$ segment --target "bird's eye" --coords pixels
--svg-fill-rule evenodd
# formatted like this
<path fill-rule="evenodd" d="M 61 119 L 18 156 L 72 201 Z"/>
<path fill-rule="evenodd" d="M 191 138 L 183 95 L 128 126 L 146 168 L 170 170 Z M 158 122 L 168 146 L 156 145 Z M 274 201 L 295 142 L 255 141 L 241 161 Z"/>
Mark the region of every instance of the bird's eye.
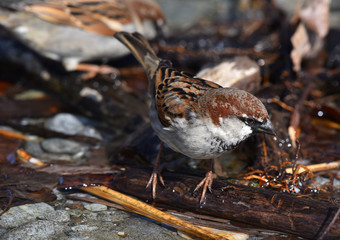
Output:
<path fill-rule="evenodd" d="M 254 119 L 250 118 L 247 118 L 243 121 L 248 125 L 252 125 L 254 123 Z"/>

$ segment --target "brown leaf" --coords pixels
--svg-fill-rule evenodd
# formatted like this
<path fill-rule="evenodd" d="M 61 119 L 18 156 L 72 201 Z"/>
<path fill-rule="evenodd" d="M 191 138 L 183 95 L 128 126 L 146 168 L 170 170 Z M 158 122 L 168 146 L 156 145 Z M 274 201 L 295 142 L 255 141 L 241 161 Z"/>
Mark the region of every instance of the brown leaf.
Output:
<path fill-rule="evenodd" d="M 307 27 L 318 34 L 321 38 L 324 38 L 327 34 L 329 30 L 329 12 L 330 0 L 314 0 L 312 1 L 308 1 L 308 5 L 306 7 L 299 10 L 299 14 L 300 18 Z"/>
<path fill-rule="evenodd" d="M 300 23 L 297 29 L 291 38 L 292 46 L 293 44 L 293 49 L 291 53 L 291 58 L 293 62 L 293 67 L 294 71 L 300 71 L 301 69 L 301 63 L 303 58 L 311 49 L 311 45 L 309 41 L 307 31 L 304 24 Z"/>

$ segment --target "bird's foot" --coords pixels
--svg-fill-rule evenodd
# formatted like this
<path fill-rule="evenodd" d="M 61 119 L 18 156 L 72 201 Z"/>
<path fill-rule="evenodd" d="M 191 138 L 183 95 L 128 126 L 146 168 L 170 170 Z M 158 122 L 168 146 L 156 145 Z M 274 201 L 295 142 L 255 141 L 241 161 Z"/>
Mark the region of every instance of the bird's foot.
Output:
<path fill-rule="evenodd" d="M 211 188 L 213 181 L 217 176 L 212 171 L 208 171 L 210 172 L 207 172 L 205 177 L 196 187 L 194 191 L 195 192 L 201 187 L 203 186 L 203 189 L 200 201 L 201 204 L 205 198 L 205 196 L 208 188 L 211 193 Z"/>
<path fill-rule="evenodd" d="M 151 185 L 152 191 L 152 196 L 154 200 L 156 196 L 156 187 L 158 182 L 158 178 L 159 180 L 162 184 L 164 186 L 165 186 L 164 181 L 162 177 L 159 172 L 155 172 L 155 170 L 151 175 L 151 176 L 146 186 L 146 188 L 149 188 Z"/>

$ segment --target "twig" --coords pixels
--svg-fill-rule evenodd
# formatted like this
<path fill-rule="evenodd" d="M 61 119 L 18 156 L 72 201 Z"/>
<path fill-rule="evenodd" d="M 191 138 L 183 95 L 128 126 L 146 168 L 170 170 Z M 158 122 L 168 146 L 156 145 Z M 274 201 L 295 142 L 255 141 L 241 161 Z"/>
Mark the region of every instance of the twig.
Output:
<path fill-rule="evenodd" d="M 339 169 L 340 167 L 340 161 L 336 161 L 336 162 L 327 163 L 323 163 L 319 164 L 308 165 L 303 168 L 298 168 L 300 169 L 296 172 L 299 174 L 306 171 L 315 172 L 325 171 Z M 291 174 L 293 173 L 293 168 L 289 168 L 285 169 L 286 173 Z"/>
<path fill-rule="evenodd" d="M 332 219 L 332 220 L 328 225 L 324 231 L 322 232 L 321 236 L 317 238 L 317 240 L 321 240 L 327 235 L 331 228 L 334 224 L 337 219 L 338 215 L 339 217 L 340 212 L 340 208 L 338 208 L 337 211 Z"/>
<path fill-rule="evenodd" d="M 27 140 L 27 136 L 23 134 L 12 131 L 4 130 L 5 129 L 0 129 L 0 135 L 1 135 L 12 138 L 24 140 Z"/>
<path fill-rule="evenodd" d="M 267 103 L 275 103 L 282 107 L 284 109 L 288 111 L 293 112 L 294 110 L 294 108 L 288 105 L 280 100 L 276 98 L 269 98 L 268 100 L 267 98 Z"/>
<path fill-rule="evenodd" d="M 304 90 L 300 99 L 296 105 L 292 114 L 290 122 L 290 127 L 289 125 L 288 131 L 293 147 L 296 148 L 296 140 L 298 139 L 299 135 L 299 127 L 301 115 L 300 114 L 304 101 L 306 100 L 309 94 L 309 93 L 313 87 L 313 85 L 311 82 Z"/>
<path fill-rule="evenodd" d="M 9 210 L 14 198 L 14 195 L 10 189 L 7 189 L 7 190 L 9 193 L 9 200 L 7 205 L 4 209 L 0 214 L 0 216 L 1 216 Z"/>
<path fill-rule="evenodd" d="M 48 164 L 34 157 L 29 154 L 23 149 L 19 149 L 16 151 L 17 157 L 17 159 L 22 162 L 26 163 L 30 163 L 39 166 L 47 166 Z"/>
<path fill-rule="evenodd" d="M 121 205 L 125 208 L 129 210 L 137 213 L 160 222 L 167 224 L 176 228 L 182 231 L 204 239 L 227 239 L 219 235 L 214 233 L 197 226 L 195 226 L 172 215 L 161 211 L 147 204 L 128 196 L 108 188 L 103 186 L 93 186 L 89 187 L 83 187 L 80 189 Z"/>

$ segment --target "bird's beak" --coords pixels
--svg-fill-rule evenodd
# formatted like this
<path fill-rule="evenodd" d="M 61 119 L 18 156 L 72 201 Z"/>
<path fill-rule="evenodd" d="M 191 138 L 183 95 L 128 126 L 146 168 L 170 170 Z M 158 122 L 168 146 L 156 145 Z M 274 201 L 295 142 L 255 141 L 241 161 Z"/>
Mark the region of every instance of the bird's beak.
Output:
<path fill-rule="evenodd" d="M 258 127 L 257 130 L 259 132 L 272 135 L 276 135 L 275 130 L 270 120 L 267 120 L 267 121 Z"/>

